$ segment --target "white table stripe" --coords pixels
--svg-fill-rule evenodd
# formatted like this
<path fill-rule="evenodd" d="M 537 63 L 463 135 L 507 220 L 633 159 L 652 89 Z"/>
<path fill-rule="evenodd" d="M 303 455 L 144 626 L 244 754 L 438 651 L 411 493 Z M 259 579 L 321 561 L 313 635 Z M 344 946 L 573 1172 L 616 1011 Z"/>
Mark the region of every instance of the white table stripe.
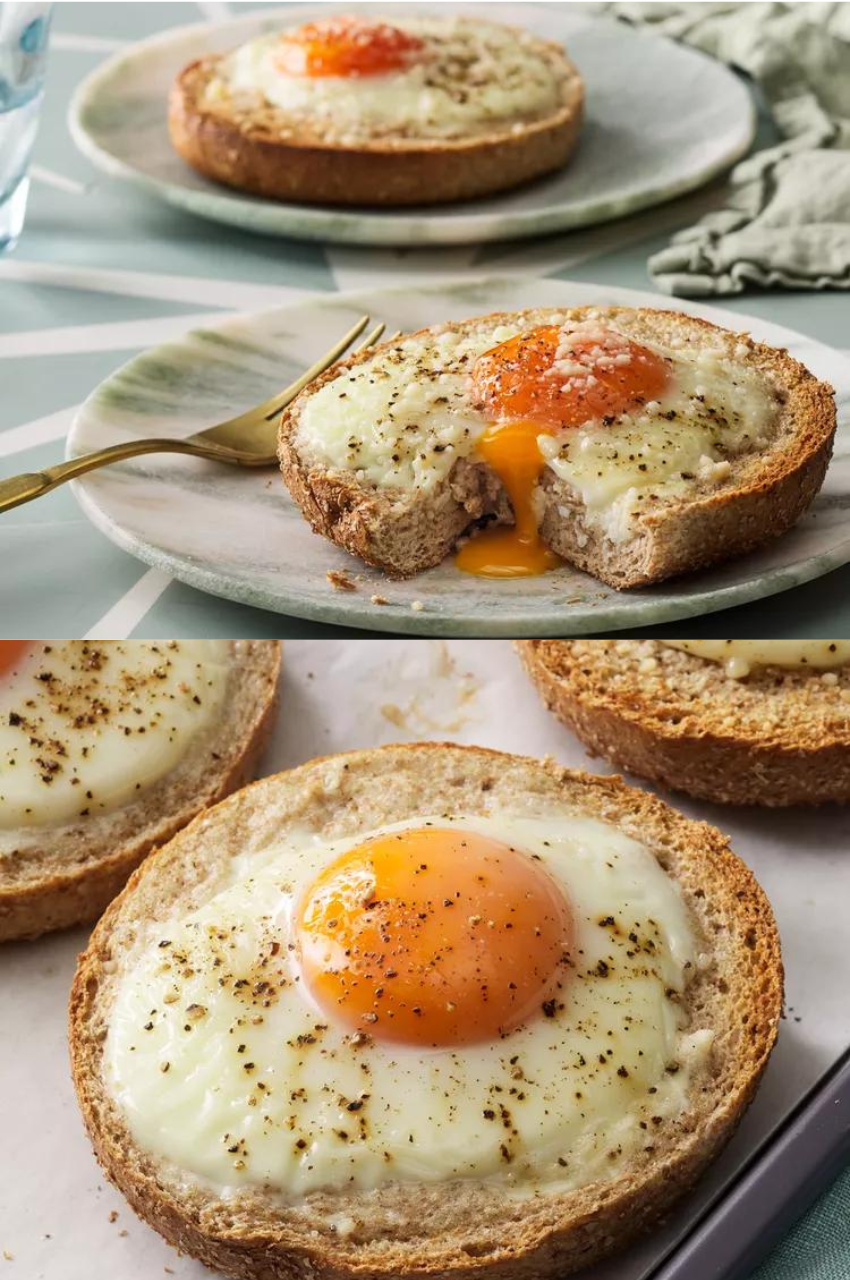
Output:
<path fill-rule="evenodd" d="M 255 310 L 296 300 L 309 291 L 280 284 L 267 284 L 101 268 L 83 267 L 14 258 L 0 261 L 0 281 L 7 279 L 29 284 L 146 298 L 229 309 Z"/>
<path fill-rule="evenodd" d="M 63 439 L 66 435 L 80 406 L 74 405 L 16 427 L 0 431 L 0 457 L 13 455 L 48 442 Z M 62 460 L 58 455 L 56 461 Z"/>
<path fill-rule="evenodd" d="M 151 346 L 180 337 L 193 328 L 202 328 L 210 323 L 211 317 L 205 313 L 133 321 L 75 326 L 0 334 L 0 358 L 10 359 L 24 357 L 129 350 Z"/>
<path fill-rule="evenodd" d="M 55 32 L 51 35 L 50 40 L 51 49 L 79 52 L 108 52 L 117 50 L 126 46 L 128 41 L 116 38 L 91 35 L 87 34 L 81 35 Z"/>
<path fill-rule="evenodd" d="M 434 250 L 372 249 L 366 252 L 360 247 L 326 245 L 325 256 L 338 290 L 372 289 L 385 285 L 389 287 L 411 283 L 420 284 L 425 281 L 454 280 L 476 277 L 482 275 L 482 268 L 475 264 L 479 254 L 477 245 L 443 248 L 435 255 Z"/>
<path fill-rule="evenodd" d="M 233 17 L 233 11 L 231 5 L 224 0 L 198 0 L 198 7 L 206 21 L 215 22 L 226 21 Z"/>
<path fill-rule="evenodd" d="M 29 172 L 31 178 L 43 184 L 70 194 L 83 195 L 87 193 L 93 184 L 85 184 L 77 181 L 55 171 L 39 165 L 32 165 Z"/>
<path fill-rule="evenodd" d="M 596 227 L 576 230 L 562 236 L 544 238 L 535 242 L 520 242 L 486 266 L 495 273 L 551 274 L 558 270 L 565 270 L 628 248 L 654 236 L 668 233 L 722 205 L 723 199 L 719 188 L 711 188 L 685 198 Z"/>
<path fill-rule="evenodd" d="M 600 226 L 514 244 L 495 255 L 474 245 L 445 248 L 436 253 L 433 249 L 373 249 L 366 255 L 360 247 L 327 245 L 325 255 L 339 291 L 409 283 L 420 284 L 426 281 L 474 279 L 484 274 L 539 276 L 549 275 L 626 248 L 661 232 L 672 230 L 722 204 L 722 194 L 719 188 L 712 189 Z"/>
<path fill-rule="evenodd" d="M 153 568 L 145 572 L 127 592 L 100 618 L 83 638 L 89 640 L 122 639 L 129 637 L 173 580 L 161 570 Z"/>

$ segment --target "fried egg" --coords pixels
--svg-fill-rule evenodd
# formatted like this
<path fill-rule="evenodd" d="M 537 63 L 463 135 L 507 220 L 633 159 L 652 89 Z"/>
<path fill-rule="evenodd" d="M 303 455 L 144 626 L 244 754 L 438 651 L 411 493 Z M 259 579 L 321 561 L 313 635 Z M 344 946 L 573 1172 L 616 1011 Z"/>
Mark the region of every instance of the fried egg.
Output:
<path fill-rule="evenodd" d="M 743 679 L 753 671 L 769 666 L 790 669 L 806 669 L 829 672 L 836 668 L 850 664 L 850 641 L 813 640 L 809 641 L 745 640 L 717 640 L 713 641 L 667 641 L 662 643 L 708 661 L 722 664 L 726 675 L 734 679 Z"/>
<path fill-rule="evenodd" d="M 379 489 L 431 490 L 448 482 L 459 458 L 487 464 L 500 479 L 514 507 L 514 527 L 490 530 L 466 543 L 457 557 L 458 568 L 483 576 L 510 577 L 538 574 L 558 564 L 539 538 L 540 486 L 547 468 L 576 495 L 590 524 L 615 543 L 628 539 L 633 517 L 650 504 L 685 495 L 698 486 L 714 488 L 729 478 L 733 459 L 767 446 L 776 433 L 781 400 L 766 375 L 745 362 L 750 348 L 730 335 L 709 335 L 701 344 L 649 332 L 638 313 L 533 311 L 427 330 L 400 340 L 322 386 L 306 400 L 294 438 L 301 458 L 335 472 L 346 472 Z"/>
<path fill-rule="evenodd" d="M 400 136 L 442 139 L 480 134 L 552 113 L 561 103 L 563 72 L 548 55 L 546 45 L 529 34 L 484 21 L 455 17 L 406 18 L 389 24 L 359 16 L 335 16 L 259 37 L 235 50 L 223 63 L 220 74 L 206 90 L 216 102 L 229 95 L 236 106 L 255 111 L 265 105 L 278 109 L 293 126 L 320 132 L 325 141 L 354 141 L 363 137 Z"/>
<path fill-rule="evenodd" d="M 234 856 L 205 899 L 149 924 L 116 988 L 105 1049 L 106 1080 L 140 1146 L 228 1196 L 254 1186 L 293 1199 L 320 1189 L 371 1188 L 399 1180 L 492 1179 L 518 1197 L 615 1177 L 653 1135 L 680 1117 L 710 1056 L 712 1033 L 686 1014 L 687 985 L 700 965 L 700 943 L 678 887 L 648 849 L 605 822 L 561 812 L 530 817 L 506 811 L 483 816 L 432 814 L 329 843 L 314 829 L 287 829 L 261 850 Z"/>
<path fill-rule="evenodd" d="M 221 708 L 227 679 L 228 645 L 226 641 L 108 642 L 68 642 L 0 641 L 0 830 L 59 825 L 92 815 L 107 813 L 129 803 L 177 765 L 196 735 L 214 722 Z"/>

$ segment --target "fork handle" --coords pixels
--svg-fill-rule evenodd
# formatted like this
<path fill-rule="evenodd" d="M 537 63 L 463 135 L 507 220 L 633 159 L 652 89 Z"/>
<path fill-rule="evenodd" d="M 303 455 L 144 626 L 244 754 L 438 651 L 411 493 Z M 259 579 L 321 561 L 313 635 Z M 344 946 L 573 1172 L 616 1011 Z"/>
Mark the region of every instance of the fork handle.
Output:
<path fill-rule="evenodd" d="M 117 444 L 35 472 L 25 473 L 0 480 L 0 513 L 33 500 L 51 491 L 67 481 L 91 471 L 118 461 L 150 453 L 165 452 L 188 454 L 218 461 L 227 461 L 251 465 L 243 455 L 220 446 L 205 446 L 199 442 L 166 438 L 151 438 Z"/>

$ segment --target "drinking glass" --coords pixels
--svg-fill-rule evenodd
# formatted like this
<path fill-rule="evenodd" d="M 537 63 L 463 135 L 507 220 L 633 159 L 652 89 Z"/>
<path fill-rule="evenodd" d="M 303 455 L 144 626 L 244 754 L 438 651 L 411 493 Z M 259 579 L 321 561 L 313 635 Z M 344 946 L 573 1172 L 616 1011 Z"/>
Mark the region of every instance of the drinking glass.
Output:
<path fill-rule="evenodd" d="M 37 128 L 43 92 L 43 84 L 52 4 L 30 2 L 2 2 L 0 6 L 0 254 L 13 248 L 23 228 L 29 185 L 28 170 Z"/>

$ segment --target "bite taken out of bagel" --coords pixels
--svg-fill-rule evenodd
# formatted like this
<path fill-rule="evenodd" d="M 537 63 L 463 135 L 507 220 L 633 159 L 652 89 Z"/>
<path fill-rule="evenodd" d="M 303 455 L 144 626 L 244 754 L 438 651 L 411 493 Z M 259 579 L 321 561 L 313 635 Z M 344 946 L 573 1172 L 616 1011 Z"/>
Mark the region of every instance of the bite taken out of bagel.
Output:
<path fill-rule="evenodd" d="M 754 1093 L 776 1039 L 782 1004 L 782 967 L 774 915 L 755 879 L 719 832 L 616 780 L 566 770 L 552 763 L 448 744 L 414 744 L 348 752 L 263 779 L 207 811 L 142 866 L 99 922 L 78 967 L 69 1005 L 72 1070 L 83 1117 L 100 1164 L 140 1215 L 176 1246 L 227 1274 L 257 1280 L 385 1280 L 399 1276 L 551 1280 L 601 1259 L 658 1222 L 726 1143 Z"/>
<path fill-rule="evenodd" d="M 393 577 L 407 577 L 439 564 L 467 538 L 456 559 L 460 570 L 486 576 L 524 576 L 546 572 L 563 560 L 616 588 L 640 587 L 697 570 L 755 549 L 786 532 L 808 508 L 825 478 L 836 426 L 833 392 L 787 353 L 675 311 L 584 307 L 500 313 L 420 330 L 344 360 L 307 387 L 283 415 L 279 435 L 280 468 L 290 492 L 315 531 Z"/>

